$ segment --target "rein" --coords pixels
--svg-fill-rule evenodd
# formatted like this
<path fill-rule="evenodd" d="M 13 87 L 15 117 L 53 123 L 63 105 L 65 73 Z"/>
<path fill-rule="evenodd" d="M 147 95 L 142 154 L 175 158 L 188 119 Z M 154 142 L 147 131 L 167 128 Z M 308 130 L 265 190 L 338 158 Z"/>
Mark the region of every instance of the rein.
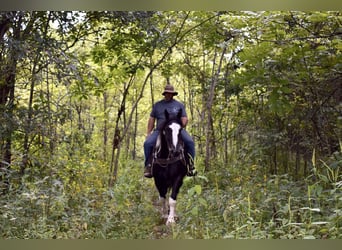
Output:
<path fill-rule="evenodd" d="M 153 162 L 152 166 L 154 164 L 158 164 L 162 167 L 166 167 L 170 164 L 174 163 L 180 160 L 181 160 L 184 165 L 186 165 L 184 154 L 183 153 L 179 155 L 179 156 L 171 158 L 165 158 L 167 159 L 161 158 L 155 158 L 154 157 Z"/>

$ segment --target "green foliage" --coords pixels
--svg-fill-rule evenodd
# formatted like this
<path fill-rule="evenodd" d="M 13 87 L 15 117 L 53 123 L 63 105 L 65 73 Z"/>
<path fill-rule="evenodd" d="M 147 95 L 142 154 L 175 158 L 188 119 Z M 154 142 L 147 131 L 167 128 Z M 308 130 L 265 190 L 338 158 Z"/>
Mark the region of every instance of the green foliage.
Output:
<path fill-rule="evenodd" d="M 23 12 L 1 13 L 4 24 L 1 39 L 0 120 L 0 177 L 1 191 L 0 234 L 2 238 L 21 239 L 221 239 L 225 238 L 246 239 L 330 239 L 341 238 L 342 213 L 341 146 L 341 67 L 340 12 L 267 11 L 259 12 L 199 12 L 169 11 L 165 12 Z M 179 91 L 179 98 L 186 104 L 190 122 L 187 128 L 195 139 L 197 150 L 196 167 L 200 174 L 193 178 L 186 177 L 178 199 L 177 207 L 179 220 L 175 225 L 167 228 L 159 217 L 157 203 L 158 197 L 152 180 L 142 178 L 142 148 L 150 106 L 163 87 L 166 77 Z M 112 186 L 107 185 L 110 179 L 116 179 Z"/>
<path fill-rule="evenodd" d="M 36 238 L 47 239 L 51 238 L 104 239 L 148 239 L 152 238 L 173 239 L 220 239 L 225 238 L 246 239 L 270 239 L 341 238 L 341 212 L 342 195 L 340 153 L 338 157 L 316 166 L 318 170 L 313 171 L 312 175 L 302 181 L 295 181 L 287 175 L 266 176 L 262 167 L 255 165 L 249 166 L 240 162 L 226 166 L 217 166 L 217 171 L 194 177 L 187 177 L 179 195 L 177 206 L 179 221 L 170 228 L 163 225 L 159 213 L 154 205 L 158 198 L 153 181 L 142 177 L 142 168 L 130 161 L 123 161 L 118 181 L 112 189 L 103 188 L 103 182 L 97 182 L 93 180 L 100 167 L 97 162 L 87 162 L 91 166 L 96 167 L 97 171 L 89 172 L 84 176 L 80 173 L 74 178 L 85 183 L 66 183 L 64 179 L 58 180 L 55 175 L 32 181 L 24 180 L 25 186 L 18 192 L 12 192 L 2 198 L 1 203 L 2 212 L 0 219 L 2 227 L 0 233 L 3 238 Z"/>

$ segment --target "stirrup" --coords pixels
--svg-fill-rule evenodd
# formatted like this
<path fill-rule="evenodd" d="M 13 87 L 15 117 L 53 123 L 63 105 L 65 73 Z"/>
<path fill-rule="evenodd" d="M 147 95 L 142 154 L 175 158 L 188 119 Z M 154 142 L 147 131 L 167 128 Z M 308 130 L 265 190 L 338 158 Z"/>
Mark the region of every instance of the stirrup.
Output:
<path fill-rule="evenodd" d="M 187 176 L 196 176 L 197 174 L 197 172 L 195 168 L 193 167 L 190 169 L 189 167 L 187 174 Z"/>
<path fill-rule="evenodd" d="M 192 156 L 188 154 L 189 162 L 189 164 L 187 166 L 187 176 L 193 176 L 197 175 L 197 172 L 194 166 L 194 161 L 192 157 L 190 157 Z"/>

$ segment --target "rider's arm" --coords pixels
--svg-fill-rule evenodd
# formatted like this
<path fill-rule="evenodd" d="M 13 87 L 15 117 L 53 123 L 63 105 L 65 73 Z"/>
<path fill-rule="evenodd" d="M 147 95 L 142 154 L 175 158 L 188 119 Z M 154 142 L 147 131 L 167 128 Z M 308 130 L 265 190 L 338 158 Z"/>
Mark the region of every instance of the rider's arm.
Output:
<path fill-rule="evenodd" d="M 188 118 L 185 116 L 180 118 L 182 119 L 181 120 L 183 128 L 185 128 L 188 122 Z"/>
<path fill-rule="evenodd" d="M 151 116 L 148 121 L 147 132 L 147 136 L 149 136 L 154 128 L 155 120 L 155 118 Z"/>

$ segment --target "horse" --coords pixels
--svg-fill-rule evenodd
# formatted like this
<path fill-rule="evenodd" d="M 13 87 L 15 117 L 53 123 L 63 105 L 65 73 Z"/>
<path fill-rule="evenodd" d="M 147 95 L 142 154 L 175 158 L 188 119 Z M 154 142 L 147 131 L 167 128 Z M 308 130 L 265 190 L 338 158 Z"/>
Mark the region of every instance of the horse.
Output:
<path fill-rule="evenodd" d="M 159 198 L 162 205 L 161 213 L 163 218 L 166 219 L 166 226 L 175 223 L 177 218 L 176 211 L 176 204 L 177 196 L 183 183 L 183 180 L 187 173 L 187 160 L 184 148 L 184 144 L 181 137 L 181 132 L 182 128 L 181 121 L 181 109 L 176 116 L 171 116 L 166 109 L 165 112 L 165 117 L 166 119 L 159 130 L 160 132 L 156 144 L 153 151 L 152 166 L 152 174 L 154 178 L 154 183 L 159 193 Z M 171 190 L 168 202 L 166 197 Z"/>

